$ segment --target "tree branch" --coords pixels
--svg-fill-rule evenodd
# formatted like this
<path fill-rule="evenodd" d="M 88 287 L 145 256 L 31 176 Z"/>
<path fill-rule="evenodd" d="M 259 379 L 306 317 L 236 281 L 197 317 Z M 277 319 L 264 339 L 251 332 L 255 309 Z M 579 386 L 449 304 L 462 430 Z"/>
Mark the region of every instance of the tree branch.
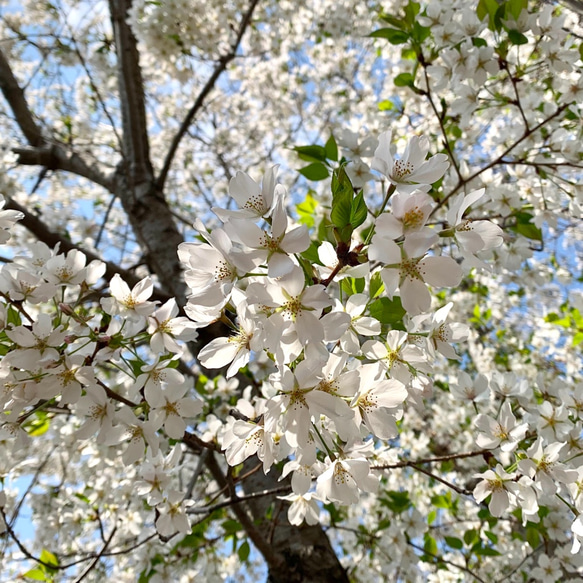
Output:
<path fill-rule="evenodd" d="M 205 507 L 197 508 L 192 508 L 186 511 L 189 514 L 210 514 L 216 510 L 256 498 L 268 496 L 273 496 L 280 493 L 289 492 L 291 487 L 288 484 L 280 487 L 262 491 L 254 492 L 253 493 L 241 496 L 236 495 L 220 503 Z"/>
<path fill-rule="evenodd" d="M 17 164 L 28 165 L 40 165 L 55 170 L 64 170 L 89 179 L 111 191 L 113 184 L 112 179 L 108 177 L 98 169 L 86 163 L 79 155 L 68 151 L 62 144 L 52 143 L 44 136 L 31 111 L 22 89 L 19 85 L 5 56 L 0 49 L 0 88 L 14 116 L 15 120 L 31 148 L 14 148 L 13 150 L 18 156 Z"/>
<path fill-rule="evenodd" d="M 57 233 L 49 229 L 45 223 L 34 214 L 11 198 L 7 198 L 5 208 L 19 211 L 23 213 L 25 217 L 18 223 L 23 226 L 40 240 L 53 249 L 58 244 L 61 252 L 68 252 L 74 249 L 78 250 L 85 254 L 89 261 L 97 260 L 105 263 L 106 267 L 105 278 L 109 281 L 115 274 L 119 274 L 130 286 L 136 285 L 141 279 L 130 272 L 121 268 L 114 263 L 105 260 L 94 253 L 70 242 L 69 240 Z M 154 289 L 153 298 L 162 301 L 168 300 L 171 296 L 158 289 Z"/>
<path fill-rule="evenodd" d="M 399 462 L 398 463 L 371 467 L 371 470 L 382 470 L 409 467 L 414 467 L 420 464 L 431 463 L 436 463 L 458 459 L 469 458 L 487 454 L 491 451 L 483 449 L 470 452 L 451 454 L 437 457 L 421 459 L 422 460 L 411 460 Z"/>
<path fill-rule="evenodd" d="M 128 10 L 132 5 L 132 0 L 109 0 L 110 13 L 116 46 L 118 79 L 123 130 L 123 150 L 124 162 L 131 166 L 129 174 L 137 184 L 150 181 L 153 173 L 149 150 L 148 131 L 146 116 L 144 90 L 136 38 L 126 20 Z"/>
<path fill-rule="evenodd" d="M 43 166 L 51 170 L 59 170 L 68 172 L 87 179 L 103 187 L 111 193 L 114 189 L 114 183 L 113 174 L 107 175 L 92 165 L 87 164 L 77 153 L 65 150 L 62 146 L 55 144 L 46 144 L 32 149 L 31 147 L 26 148 L 16 147 L 11 150 L 18 156 L 17 163 L 21 165 L 30 166 Z"/>
<path fill-rule="evenodd" d="M 20 87 L 2 50 L 0 50 L 0 88 L 11 109 L 15 116 L 17 122 L 28 143 L 34 147 L 39 147 L 45 144 L 41 129 L 38 125 L 31 112 L 27 102 L 23 91 Z"/>
<path fill-rule="evenodd" d="M 466 184 L 470 183 L 477 177 L 487 170 L 502 163 L 506 155 L 507 155 L 521 143 L 549 122 L 560 115 L 572 103 L 566 103 L 561 106 L 551 115 L 540 122 L 532 128 L 525 130 L 522 136 L 509 146 L 495 159 L 466 178 L 459 180 L 457 184 L 442 200 L 438 202 L 436 206 L 430 214 L 432 216 L 455 194 Z"/>
<path fill-rule="evenodd" d="M 252 0 L 247 11 L 243 16 L 236 39 L 228 53 L 220 57 L 217 65 L 182 122 L 179 129 L 172 140 L 170 147 L 165 157 L 162 169 L 157 179 L 156 183 L 159 190 L 163 191 L 166 179 L 179 145 L 196 115 L 203 105 L 206 98 L 213 89 L 219 77 L 223 73 L 227 66 L 235 57 L 243 36 L 250 22 L 254 11 L 259 1 L 260 0 Z"/>
<path fill-rule="evenodd" d="M 101 550 L 92 562 L 85 570 L 75 581 L 75 583 L 81 583 L 89 574 L 96 566 L 99 561 L 103 556 L 112 540 L 117 530 L 117 526 L 114 526 L 108 538 L 105 542 Z"/>

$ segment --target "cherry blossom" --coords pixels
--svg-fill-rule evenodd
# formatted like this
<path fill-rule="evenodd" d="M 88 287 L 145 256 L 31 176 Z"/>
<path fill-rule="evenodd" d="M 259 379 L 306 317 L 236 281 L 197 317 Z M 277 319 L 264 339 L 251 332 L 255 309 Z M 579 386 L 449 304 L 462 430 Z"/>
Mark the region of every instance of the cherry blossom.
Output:
<path fill-rule="evenodd" d="M 388 130 L 379 135 L 379 145 L 375 151 L 372 163 L 372 168 L 382 173 L 392 184 L 396 185 L 398 192 L 410 193 L 417 189 L 425 191 L 430 190 L 430 185 L 440 179 L 450 165 L 445 154 L 437 154 L 426 160 L 429 149 L 429 142 L 426 137 L 413 136 L 409 141 L 401 159 L 394 159 L 392 152 L 392 131 Z"/>

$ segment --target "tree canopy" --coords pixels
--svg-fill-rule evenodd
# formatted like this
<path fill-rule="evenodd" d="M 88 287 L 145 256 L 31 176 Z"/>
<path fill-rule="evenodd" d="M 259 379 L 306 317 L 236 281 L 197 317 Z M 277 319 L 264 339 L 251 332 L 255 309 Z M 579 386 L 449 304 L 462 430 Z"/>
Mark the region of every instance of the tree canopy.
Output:
<path fill-rule="evenodd" d="M 583 8 L 578 0 L 537 2 L 526 0 L 325 0 L 307 3 L 288 0 L 25 0 L 0 3 L 0 459 L 0 580 L 160 582 L 192 581 L 345 582 L 579 581 L 582 575 L 583 505 Z"/>

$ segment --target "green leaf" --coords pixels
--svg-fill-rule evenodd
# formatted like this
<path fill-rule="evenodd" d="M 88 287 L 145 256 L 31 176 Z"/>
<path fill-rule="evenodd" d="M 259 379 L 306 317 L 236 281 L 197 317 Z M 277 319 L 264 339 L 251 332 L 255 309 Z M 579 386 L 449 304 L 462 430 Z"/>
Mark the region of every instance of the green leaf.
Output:
<path fill-rule="evenodd" d="M 396 513 L 400 513 L 410 508 L 412 504 L 407 491 L 387 491 L 387 497 L 381 499 L 382 504 L 389 508 L 391 510 Z"/>
<path fill-rule="evenodd" d="M 424 42 L 431 34 L 431 30 L 429 27 L 425 27 L 420 24 L 416 21 L 413 26 L 412 38 L 416 43 L 420 44 Z"/>
<path fill-rule="evenodd" d="M 475 541 L 479 540 L 479 536 L 477 531 L 474 529 L 470 529 L 464 533 L 463 538 L 464 542 L 468 545 L 472 545 Z"/>
<path fill-rule="evenodd" d="M 338 161 L 338 148 L 334 137 L 331 133 L 330 137 L 324 146 L 325 150 L 326 156 L 329 160 Z"/>
<path fill-rule="evenodd" d="M 334 172 L 332 179 L 332 193 L 333 197 L 332 201 L 331 218 L 332 223 L 337 229 L 341 230 L 350 224 L 352 213 L 352 204 L 354 197 L 354 190 L 349 178 L 346 173 L 343 166 Z M 346 242 L 350 239 L 341 239 Z"/>
<path fill-rule="evenodd" d="M 302 257 L 306 259 L 313 264 L 314 263 L 321 264 L 321 262 L 318 253 L 318 247 L 317 242 L 311 241 L 310 245 L 307 250 L 303 251 L 301 254 Z"/>
<path fill-rule="evenodd" d="M 436 542 L 434 538 L 427 533 L 424 536 L 424 550 L 429 554 L 433 555 L 437 555 L 438 553 L 438 547 Z"/>
<path fill-rule="evenodd" d="M 491 30 L 495 30 L 495 17 L 497 12 L 499 8 L 499 3 L 495 0 L 479 0 L 476 12 L 479 19 L 482 21 L 488 16 L 488 26 Z"/>
<path fill-rule="evenodd" d="M 44 571 L 39 567 L 32 569 L 24 573 L 23 577 L 37 581 L 47 581 L 47 576 L 45 571 Z"/>
<path fill-rule="evenodd" d="M 250 552 L 250 546 L 248 542 L 244 541 L 240 546 L 237 551 L 238 556 L 241 562 L 246 562 L 249 556 Z"/>
<path fill-rule="evenodd" d="M 394 109 L 394 105 L 392 101 L 388 100 L 384 100 L 384 101 L 379 102 L 378 107 L 379 111 L 389 111 Z"/>
<path fill-rule="evenodd" d="M 399 297 L 394 297 L 392 300 L 386 297 L 382 297 L 375 300 L 370 306 L 370 315 L 378 320 L 383 324 L 394 324 L 401 321 L 406 312 L 403 308 Z"/>
<path fill-rule="evenodd" d="M 35 418 L 28 424 L 26 426 L 28 434 L 33 437 L 37 437 L 46 433 L 50 427 L 50 420 L 46 415 L 41 418 Z"/>
<path fill-rule="evenodd" d="M 533 215 L 527 212 L 520 211 L 514 214 L 517 223 L 510 229 L 527 238 L 538 241 L 542 241 L 542 231 L 535 224 L 531 222 Z"/>
<path fill-rule="evenodd" d="M 366 219 L 368 214 L 368 210 L 364 198 L 363 191 L 360 191 L 352 201 L 351 205 L 350 224 L 354 229 L 363 224 Z"/>
<path fill-rule="evenodd" d="M 405 15 L 405 22 L 412 28 L 417 20 L 417 16 L 420 11 L 420 4 L 417 2 L 411 1 L 404 7 Z"/>
<path fill-rule="evenodd" d="M 509 30 L 508 32 L 508 36 L 511 43 L 515 45 L 520 45 L 527 44 L 528 42 L 528 38 L 523 34 L 516 30 Z"/>
<path fill-rule="evenodd" d="M 540 533 L 537 528 L 528 526 L 526 530 L 526 542 L 532 547 L 530 548 L 536 549 L 540 543 Z"/>
<path fill-rule="evenodd" d="M 242 529 L 241 524 L 237 521 L 233 519 L 226 519 L 221 525 L 225 532 L 226 536 L 234 534 Z"/>
<path fill-rule="evenodd" d="M 348 295 L 352 295 L 358 293 L 364 292 L 365 282 L 364 278 L 353 278 L 347 277 L 341 280 L 341 287 L 343 291 Z"/>
<path fill-rule="evenodd" d="M 299 222 L 306 225 L 309 228 L 313 227 L 315 224 L 314 214 L 318 204 L 315 198 L 309 193 L 308 193 L 304 201 L 298 204 L 296 208 L 299 218 Z"/>
<path fill-rule="evenodd" d="M 47 565 L 59 566 L 59 562 L 57 558 L 54 554 L 49 551 L 45 549 L 41 550 L 40 559 L 43 563 L 49 564 Z"/>
<path fill-rule="evenodd" d="M 452 548 L 457 549 L 459 550 L 463 548 L 463 543 L 460 539 L 455 537 L 445 536 L 444 538 L 446 543 Z"/>
<path fill-rule="evenodd" d="M 490 547 L 484 547 L 480 546 L 474 549 L 473 548 L 474 553 L 479 556 L 498 556 L 502 554 L 498 551 Z"/>
<path fill-rule="evenodd" d="M 324 147 L 317 145 L 309 145 L 307 146 L 302 146 L 294 147 L 293 150 L 297 152 L 300 158 L 305 161 L 318 162 L 326 162 L 326 152 Z"/>
<path fill-rule="evenodd" d="M 395 86 L 400 87 L 406 87 L 404 86 L 414 87 L 414 76 L 410 73 L 401 73 L 395 77 L 394 82 Z"/>
<path fill-rule="evenodd" d="M 572 341 L 572 345 L 573 347 L 578 346 L 582 341 L 583 343 L 583 332 L 579 332 L 575 334 Z"/>
<path fill-rule="evenodd" d="M 516 21 L 519 19 L 520 15 L 523 10 L 527 9 L 528 0 L 507 0 L 505 8 L 506 19 L 510 16 Z"/>
<path fill-rule="evenodd" d="M 319 181 L 328 178 L 329 174 L 328 170 L 324 164 L 317 162 L 318 163 L 313 163 L 299 170 L 300 174 L 301 174 L 308 179 L 314 181 Z"/>
<path fill-rule="evenodd" d="M 450 509 L 452 506 L 452 502 L 451 495 L 448 491 L 448 493 L 444 495 L 435 495 L 431 497 L 431 504 L 437 508 Z"/>
<path fill-rule="evenodd" d="M 380 272 L 375 272 L 371 278 L 370 285 L 370 298 L 374 298 L 381 293 L 384 288 L 384 284 L 381 277 Z"/>
<path fill-rule="evenodd" d="M 370 34 L 369 37 L 376 38 L 382 38 L 388 40 L 390 44 L 397 45 L 406 43 L 410 37 L 409 33 L 402 30 L 398 30 L 393 28 L 383 28 L 375 31 Z"/>
<path fill-rule="evenodd" d="M 10 305 L 9 304 L 7 311 L 7 316 L 6 321 L 7 325 L 20 326 L 22 323 L 21 319 L 20 314 L 17 309 Z"/>
<path fill-rule="evenodd" d="M 487 47 L 488 45 L 486 40 L 480 37 L 474 37 L 473 36 L 472 41 L 473 46 L 478 47 Z"/>
<path fill-rule="evenodd" d="M 403 20 L 396 17 L 391 14 L 385 13 L 380 14 L 380 20 L 387 23 L 392 25 L 393 27 L 401 30 L 405 28 L 405 23 Z"/>

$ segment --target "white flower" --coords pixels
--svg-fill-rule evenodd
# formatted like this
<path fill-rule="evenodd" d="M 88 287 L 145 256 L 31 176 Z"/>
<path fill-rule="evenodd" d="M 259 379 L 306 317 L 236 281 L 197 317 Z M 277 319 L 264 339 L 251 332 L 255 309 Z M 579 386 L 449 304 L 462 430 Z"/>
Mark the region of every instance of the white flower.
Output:
<path fill-rule="evenodd" d="M 396 378 L 404 384 L 408 384 L 412 377 L 411 368 L 419 368 L 423 369 L 427 367 L 427 360 L 423 352 L 418 347 L 408 343 L 408 333 L 396 330 L 390 330 L 387 335 L 386 344 L 375 340 L 370 340 L 364 343 L 362 347 L 362 351 L 365 356 L 371 360 L 380 362 L 382 366 L 386 367 L 391 377 Z"/>
<path fill-rule="evenodd" d="M 486 376 L 481 374 L 477 375 L 473 382 L 469 374 L 464 371 L 458 371 L 457 376 L 457 382 L 453 382 L 449 384 L 450 393 L 457 399 L 470 401 L 475 403 L 489 400 L 490 391 L 489 390 L 488 380 Z"/>
<path fill-rule="evenodd" d="M 156 523 L 156 529 L 161 536 L 168 537 L 178 533 L 187 534 L 191 533 L 191 526 L 186 511 L 187 506 L 191 505 L 193 501 L 183 501 L 184 495 L 177 491 L 171 491 L 165 501 L 156 507 L 159 513 Z"/>
<path fill-rule="evenodd" d="M 499 463 L 494 471 L 490 469 L 483 473 L 475 475 L 476 478 L 482 478 L 482 481 L 478 483 L 473 492 L 474 497 L 477 502 L 483 501 L 487 496 L 491 495 L 491 499 L 489 505 L 489 509 L 492 515 L 497 517 L 501 516 L 510 504 L 509 493 L 514 493 L 518 491 L 518 486 L 514 481 L 516 473 L 508 474 Z"/>
<path fill-rule="evenodd" d="M 262 347 L 261 329 L 256 317 L 252 319 L 249 314 L 241 310 L 238 316 L 239 331 L 233 336 L 215 338 L 199 352 L 198 359 L 205 368 L 221 368 L 231 363 L 225 375 L 227 379 L 233 376 L 249 362 L 251 350 L 259 351 Z"/>
<path fill-rule="evenodd" d="M 560 560 L 556 557 L 550 558 L 544 553 L 539 556 L 538 562 L 538 566 L 531 571 L 530 575 L 533 580 L 542 583 L 556 583 L 562 579 L 563 571 Z"/>
<path fill-rule="evenodd" d="M 382 173 L 392 184 L 396 185 L 398 191 L 405 192 L 412 192 L 416 189 L 428 191 L 431 185 L 442 177 L 449 166 L 446 154 L 437 154 L 425 161 L 429 148 L 429 140 L 425 137 L 413 136 L 409 141 L 401 159 L 394 159 L 391 150 L 392 132 L 388 130 L 379 136 L 379 145 L 374 154 L 372 168 Z"/>
<path fill-rule="evenodd" d="M 155 303 L 147 300 L 151 297 L 153 290 L 153 283 L 151 278 L 147 277 L 140 281 L 130 290 L 128 284 L 123 280 L 119 274 L 115 274 L 110 282 L 110 291 L 113 298 L 105 298 L 101 300 L 101 304 L 105 312 L 111 315 L 118 314 L 133 320 L 139 320 L 143 317 L 150 315 L 155 309 Z"/>
<path fill-rule="evenodd" d="M 180 340 L 186 342 L 196 339 L 197 335 L 196 326 L 192 321 L 185 317 L 176 317 L 179 312 L 175 298 L 171 298 L 148 317 L 148 333 L 152 335 L 150 342 L 150 346 L 153 351 L 158 353 L 162 353 L 166 350 L 173 353 L 180 354 L 184 350 L 175 340 Z"/>
<path fill-rule="evenodd" d="M 286 496 L 280 496 L 277 498 L 292 502 L 288 510 L 288 520 L 292 525 L 299 526 L 305 521 L 309 525 L 314 525 L 319 523 L 319 518 L 320 510 L 317 503 L 319 500 L 313 493 L 305 493 L 303 494 L 290 494 Z"/>
<path fill-rule="evenodd" d="M 183 384 L 184 380 L 184 376 L 177 370 L 170 366 L 176 358 L 160 360 L 160 356 L 158 354 L 152 364 L 142 366 L 140 374 L 131 388 L 130 397 L 134 398 L 137 393 L 140 389 L 144 388 L 144 395 L 149 405 L 153 407 L 159 406 L 163 403 L 162 392 L 163 383 L 172 386 L 179 386 Z"/>
<path fill-rule="evenodd" d="M 534 479 L 536 484 L 544 493 L 553 494 L 558 490 L 557 482 L 565 484 L 569 484 L 577 480 L 578 475 L 576 470 L 567 469 L 563 464 L 559 462 L 560 452 L 568 444 L 564 443 L 555 442 L 543 447 L 543 441 L 540 435 L 527 451 L 528 458 L 518 462 L 518 466 L 521 471 L 530 477 Z"/>
<path fill-rule="evenodd" d="M 184 395 L 192 388 L 186 381 L 185 384 L 170 386 L 163 390 L 160 395 L 161 399 L 157 406 L 151 410 L 149 417 L 154 427 L 159 427 L 164 425 L 164 430 L 169 437 L 175 439 L 182 439 L 187 427 L 185 419 L 191 419 L 197 416 L 202 410 L 203 406 L 201 401 Z"/>
<path fill-rule="evenodd" d="M 378 480 L 370 471 L 370 465 L 367 459 L 361 458 L 347 458 L 345 459 L 337 459 L 331 462 L 326 471 L 321 474 L 317 480 L 317 493 L 322 499 L 347 504 L 357 503 L 359 499 L 359 490 L 374 492 L 378 487 Z"/>
<path fill-rule="evenodd" d="M 253 256 L 261 263 L 267 263 L 269 277 L 274 278 L 286 275 L 294 268 L 295 264 L 290 255 L 304 251 L 309 247 L 310 243 L 309 233 L 306 225 L 301 225 L 288 230 L 288 218 L 282 198 L 275 204 L 271 219 L 271 232 L 268 233 L 249 220 L 241 220 L 231 221 L 225 225 L 225 230 L 232 239 L 240 242 L 254 251 Z"/>
<path fill-rule="evenodd" d="M 447 214 L 447 222 L 453 230 L 453 236 L 458 244 L 462 252 L 467 251 L 472 254 L 498 247 L 503 244 L 503 232 L 501 228 L 488 220 L 480 220 L 464 219 L 463 216 L 467 209 L 483 197 L 486 189 L 482 188 L 465 195 L 461 193 L 451 201 L 449 210 Z"/>
<path fill-rule="evenodd" d="M 408 233 L 419 231 L 424 228 L 426 222 L 435 204 L 432 198 L 423 191 L 417 191 L 410 194 L 403 192 L 396 192 L 391 200 L 391 212 L 382 213 L 376 220 L 376 230 L 384 237 L 392 239 L 397 239 Z"/>
<path fill-rule="evenodd" d="M 24 218 L 24 214 L 22 212 L 13 210 L 2 210 L 6 203 L 6 201 L 2 195 L 0 195 L 0 244 L 6 243 L 10 238 L 11 234 L 10 231 L 16 222 Z"/>
<path fill-rule="evenodd" d="M 266 171 L 261 186 L 244 172 L 238 171 L 229 183 L 229 193 L 238 204 L 240 210 L 230 210 L 213 207 L 213 212 L 224 222 L 233 219 L 246 219 L 257 220 L 269 216 L 278 200 L 285 194 L 285 187 L 276 184 L 278 165 L 274 165 Z"/>
<path fill-rule="evenodd" d="M 302 269 L 295 266 L 292 271 L 284 277 L 274 282 L 250 284 L 247 290 L 248 294 L 248 301 L 250 305 L 259 305 L 269 308 L 273 308 L 283 316 L 284 320 L 293 322 L 294 327 L 302 344 L 321 342 L 324 338 L 324 329 L 319 319 L 322 310 L 333 304 L 323 285 L 305 286 L 305 279 Z"/>
<path fill-rule="evenodd" d="M 32 370 L 41 364 L 45 366 L 50 362 L 60 360 L 59 347 L 65 342 L 66 334 L 59 325 L 54 329 L 52 318 L 47 314 L 40 313 L 30 329 L 25 326 L 19 326 L 5 332 L 9 339 L 19 347 L 4 357 L 5 364 Z"/>
<path fill-rule="evenodd" d="M 382 368 L 375 364 L 361 366 L 358 370 L 360 379 L 360 386 L 350 406 L 355 410 L 357 426 L 362 422 L 372 434 L 381 439 L 393 439 L 398 433 L 396 421 L 402 414 L 401 405 L 407 397 L 408 393 L 403 383 L 395 379 L 388 380 L 379 378 L 382 374 Z"/>
<path fill-rule="evenodd" d="M 304 359 L 293 371 L 285 366 L 278 380 L 273 383 L 279 394 L 267 401 L 265 415 L 265 426 L 268 431 L 274 431 L 275 425 L 279 423 L 290 446 L 301 450 L 307 447 L 310 436 L 312 416 L 319 418 L 320 414 L 324 414 L 336 423 L 352 418 L 353 413 L 342 398 L 326 390 L 319 390 L 322 371 L 318 362 L 314 363 Z"/>
<path fill-rule="evenodd" d="M 501 407 L 497 420 L 482 414 L 478 415 L 476 419 L 475 424 L 480 432 L 476 439 L 477 446 L 487 449 L 493 449 L 499 446 L 502 451 L 506 452 L 510 452 L 515 450 L 519 443 L 525 436 L 528 429 L 528 423 L 517 424 L 517 420 L 513 413 L 509 402 L 505 401 Z"/>
<path fill-rule="evenodd" d="M 85 387 L 86 394 L 78 401 L 75 407 L 75 411 L 78 416 L 86 418 L 83 424 L 73 435 L 78 439 L 87 439 L 99 430 L 96 440 L 97 443 L 103 443 L 113 426 L 115 411 L 115 407 L 103 388 L 97 384 L 93 384 Z"/>
<path fill-rule="evenodd" d="M 406 238 L 402 248 L 391 239 L 384 237 L 378 232 L 373 238 L 369 251 L 369 258 L 374 261 L 380 261 L 386 266 L 381 269 L 381 277 L 385 286 L 385 292 L 391 300 L 399 287 L 401 300 L 404 309 L 411 315 L 416 315 L 429 310 L 431 303 L 431 296 L 425 284 L 442 287 L 453 287 L 459 285 L 462 277 L 462 271 L 459 265 L 449 257 L 425 255 L 431 244 L 426 238 L 410 235 Z"/>
<path fill-rule="evenodd" d="M 116 445 L 122 441 L 129 440 L 127 448 L 122 456 L 123 465 L 131 465 L 143 457 L 147 446 L 149 446 L 153 455 L 157 454 L 159 450 L 159 439 L 155 432 L 154 424 L 150 421 L 143 421 L 135 416 L 132 410 L 126 407 L 122 407 L 116 414 L 116 420 L 122 423 L 113 428 L 107 436 L 104 442 L 107 445 Z"/>

